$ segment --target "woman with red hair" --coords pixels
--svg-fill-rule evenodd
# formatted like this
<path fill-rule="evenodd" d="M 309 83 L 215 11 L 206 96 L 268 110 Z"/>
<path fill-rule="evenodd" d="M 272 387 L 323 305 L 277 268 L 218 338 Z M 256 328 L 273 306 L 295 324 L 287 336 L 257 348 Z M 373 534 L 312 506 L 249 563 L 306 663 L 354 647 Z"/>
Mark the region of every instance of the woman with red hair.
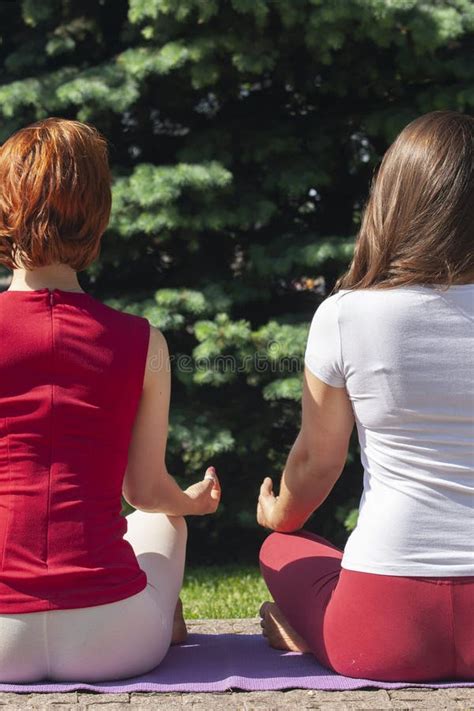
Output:
<path fill-rule="evenodd" d="M 436 111 L 417 118 L 405 127 L 384 156 L 364 213 L 352 264 L 314 314 L 306 348 L 301 427 L 282 474 L 278 498 L 274 495 L 271 478 L 263 480 L 258 505 L 258 522 L 274 532 L 265 541 L 260 552 L 261 571 L 275 602 L 261 605 L 262 629 L 273 647 L 310 652 L 324 665 L 345 676 L 387 681 L 474 680 L 474 448 L 473 322 L 474 318 L 474 118 L 452 111 Z M 323 538 L 300 529 L 327 497 L 343 471 L 354 424 L 357 428 L 364 478 L 357 526 L 342 551 Z"/>
<path fill-rule="evenodd" d="M 99 681 L 125 678 L 148 672 L 160 663 L 172 642 L 184 641 L 186 633 L 179 597 L 183 577 L 187 531 L 184 516 L 214 513 L 219 505 L 220 485 L 212 466 L 201 481 L 182 491 L 166 468 L 165 460 L 170 392 L 170 372 L 167 345 L 163 335 L 144 318 L 108 307 L 81 288 L 76 275 L 96 260 L 111 211 L 111 183 L 106 140 L 93 126 L 76 121 L 52 117 L 17 131 L 0 147 L 0 262 L 14 272 L 9 288 L 0 294 L 0 654 L 0 682 L 69 681 Z M 127 517 L 121 516 L 121 494 L 136 510 Z"/>

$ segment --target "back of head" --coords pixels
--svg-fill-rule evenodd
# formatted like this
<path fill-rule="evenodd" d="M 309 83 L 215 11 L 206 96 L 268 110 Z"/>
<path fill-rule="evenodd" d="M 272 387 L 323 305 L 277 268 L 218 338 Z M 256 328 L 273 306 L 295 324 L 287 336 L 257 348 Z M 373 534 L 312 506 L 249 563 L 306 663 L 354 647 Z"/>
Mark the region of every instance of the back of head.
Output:
<path fill-rule="evenodd" d="M 336 283 L 335 289 L 388 288 L 409 284 L 435 284 L 448 286 L 454 283 L 474 281 L 473 227 L 474 223 L 474 118 L 455 111 L 443 110 L 422 115 L 407 125 L 386 152 L 372 183 L 370 196 L 365 209 L 350 268 Z"/>
<path fill-rule="evenodd" d="M 31 269 L 56 263 L 67 264 L 77 271 L 85 270 L 100 254 L 100 239 L 108 224 L 111 208 L 111 181 L 106 140 L 93 126 L 73 120 L 51 117 L 32 124 L 15 132 L 0 148 L 0 263 L 11 269 L 21 267 Z"/>

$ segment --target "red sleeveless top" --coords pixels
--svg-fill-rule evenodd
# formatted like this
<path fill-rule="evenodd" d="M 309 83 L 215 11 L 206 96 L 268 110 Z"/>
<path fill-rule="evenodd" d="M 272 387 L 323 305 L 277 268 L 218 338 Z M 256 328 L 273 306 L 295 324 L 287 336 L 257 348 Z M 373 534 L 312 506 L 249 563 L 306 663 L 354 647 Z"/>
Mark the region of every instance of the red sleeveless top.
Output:
<path fill-rule="evenodd" d="M 121 494 L 133 424 L 142 392 L 150 330 L 147 319 L 113 309 L 86 293 L 43 288 L 35 291 L 3 291 L 0 295 L 0 612 L 4 614 L 95 606 L 127 598 L 144 589 L 147 583 L 146 574 L 139 566 L 132 547 L 123 537 L 128 522 L 122 514 Z"/>

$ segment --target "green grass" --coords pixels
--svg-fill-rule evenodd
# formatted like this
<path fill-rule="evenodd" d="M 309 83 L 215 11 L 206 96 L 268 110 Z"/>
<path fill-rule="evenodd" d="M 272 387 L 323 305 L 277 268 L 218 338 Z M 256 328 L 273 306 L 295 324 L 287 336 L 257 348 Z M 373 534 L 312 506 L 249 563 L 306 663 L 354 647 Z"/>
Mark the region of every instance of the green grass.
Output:
<path fill-rule="evenodd" d="M 272 599 L 261 576 L 258 568 L 249 566 L 226 565 L 220 566 L 190 568 L 186 570 L 184 584 L 181 594 L 185 619 L 196 619 L 241 618 L 257 616 L 261 602 Z"/>

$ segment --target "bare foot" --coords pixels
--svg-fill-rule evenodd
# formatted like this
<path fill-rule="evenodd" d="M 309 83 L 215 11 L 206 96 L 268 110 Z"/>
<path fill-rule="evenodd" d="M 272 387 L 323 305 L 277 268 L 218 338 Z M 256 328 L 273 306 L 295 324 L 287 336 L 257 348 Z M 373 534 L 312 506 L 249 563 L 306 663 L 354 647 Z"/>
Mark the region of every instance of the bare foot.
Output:
<path fill-rule="evenodd" d="M 173 624 L 173 628 L 171 644 L 177 644 L 184 643 L 187 638 L 187 629 L 183 614 L 183 609 L 182 602 L 179 597 L 177 603 L 175 610 Z"/>
<path fill-rule="evenodd" d="M 272 648 L 288 651 L 307 653 L 311 651 L 308 645 L 304 639 L 298 635 L 296 631 L 292 628 L 276 604 L 269 602 L 264 602 L 260 609 L 262 633 L 266 637 L 269 644 Z"/>

